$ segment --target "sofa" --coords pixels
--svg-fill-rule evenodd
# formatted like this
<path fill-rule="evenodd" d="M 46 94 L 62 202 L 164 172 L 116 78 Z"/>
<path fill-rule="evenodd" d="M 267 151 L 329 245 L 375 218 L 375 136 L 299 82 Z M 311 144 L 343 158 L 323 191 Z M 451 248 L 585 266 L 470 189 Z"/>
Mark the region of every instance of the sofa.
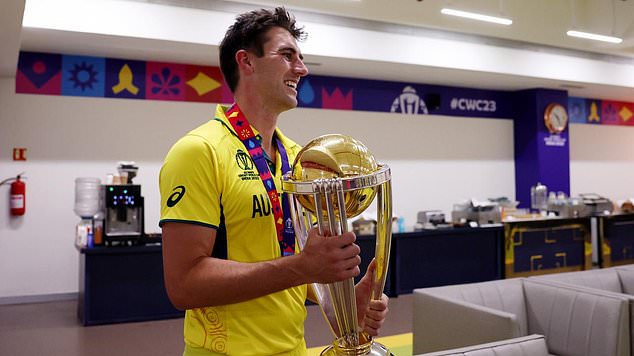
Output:
<path fill-rule="evenodd" d="M 629 299 L 630 331 L 630 350 L 634 356 L 634 265 L 627 265 L 627 266 L 563 273 L 545 275 L 530 277 L 530 279 L 539 280 L 543 282 L 548 282 L 557 285 L 575 286 L 578 288 L 586 288 L 590 290 L 598 290 L 607 293 L 612 293 Z"/>
<path fill-rule="evenodd" d="M 526 336 L 510 339 L 460 348 L 436 352 L 422 354 L 419 356 L 549 356 L 545 340 L 543 335 L 530 335 Z"/>
<path fill-rule="evenodd" d="M 451 349 L 509 339 L 535 334 L 544 335 L 549 354 L 565 356 L 630 356 L 629 299 L 622 295 L 530 278 L 518 278 L 505 280 L 430 288 L 414 290 L 413 353 L 417 354 Z"/>
<path fill-rule="evenodd" d="M 622 292 L 630 295 L 634 295 L 634 265 L 626 265 L 613 268 L 617 270 L 621 284 L 622 288 Z"/>
<path fill-rule="evenodd" d="M 628 265 L 629 266 L 616 267 L 572 272 L 551 274 L 529 277 L 533 279 L 555 281 L 569 284 L 607 291 L 615 293 L 620 293 L 634 295 L 634 266 Z"/>

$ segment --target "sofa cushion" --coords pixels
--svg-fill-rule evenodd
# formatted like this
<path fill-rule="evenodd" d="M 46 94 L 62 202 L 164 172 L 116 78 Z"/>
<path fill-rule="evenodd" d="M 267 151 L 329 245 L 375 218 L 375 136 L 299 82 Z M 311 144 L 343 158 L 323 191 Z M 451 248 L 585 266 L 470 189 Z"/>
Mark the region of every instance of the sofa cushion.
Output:
<path fill-rule="evenodd" d="M 553 280 L 565 283 L 614 292 L 615 293 L 623 293 L 619 275 L 615 269 L 608 268 L 606 269 L 600 269 L 563 273 L 549 274 L 530 278 Z"/>
<path fill-rule="evenodd" d="M 620 266 L 615 268 L 620 278 L 622 286 L 623 293 L 634 295 L 634 265 L 628 265 L 624 266 Z"/>
<path fill-rule="evenodd" d="M 526 315 L 526 310 L 522 286 L 522 278 L 511 279 L 478 283 L 448 286 L 442 287 L 428 288 L 424 289 L 431 294 L 452 298 L 506 312 L 515 315 L 520 329 L 519 335 L 527 335 L 528 331 Z"/>
<path fill-rule="evenodd" d="M 629 302 L 628 298 L 611 293 L 606 293 L 585 288 L 581 290 L 573 286 L 568 286 L 552 281 L 531 278 L 524 281 L 529 333 L 544 334 L 549 352 L 559 355 L 586 355 L 590 356 L 619 355 L 626 356 L 630 354 L 629 317 Z"/>
<path fill-rule="evenodd" d="M 428 289 L 416 289 L 414 293 L 413 338 L 413 350 L 414 354 L 450 349 L 489 342 L 514 338 L 522 336 L 519 332 L 519 323 L 515 315 L 510 313 L 467 302 L 462 300 L 436 294 Z"/>
<path fill-rule="evenodd" d="M 545 356 L 549 355 L 543 335 L 530 335 L 523 337 L 508 339 L 490 343 L 475 345 L 467 347 L 431 353 L 422 355 L 426 356 Z"/>

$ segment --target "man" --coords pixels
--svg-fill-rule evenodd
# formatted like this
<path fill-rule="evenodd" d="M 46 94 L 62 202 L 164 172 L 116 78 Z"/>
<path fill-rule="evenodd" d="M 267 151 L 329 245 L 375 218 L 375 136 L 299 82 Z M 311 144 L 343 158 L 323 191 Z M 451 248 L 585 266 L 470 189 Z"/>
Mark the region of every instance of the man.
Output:
<path fill-rule="evenodd" d="M 218 106 L 214 119 L 193 130 L 175 144 L 167 155 L 160 176 L 164 271 L 168 296 L 177 308 L 186 309 L 184 332 L 186 345 L 184 355 L 228 354 L 233 355 L 305 355 L 306 349 L 303 335 L 306 312 L 307 283 L 329 283 L 359 275 L 359 250 L 353 232 L 337 236 L 321 236 L 313 229 L 304 250 L 299 252 L 291 236 L 276 224 L 277 217 L 287 214 L 279 198 L 282 176 L 301 148 L 276 129 L 278 114 L 297 106 L 297 89 L 300 78 L 308 74 L 296 41 L 303 36 L 302 29 L 296 28 L 294 19 L 281 7 L 271 11 L 262 9 L 240 15 L 227 32 L 220 46 L 221 69 L 236 101 L 231 107 Z M 369 334 L 376 335 L 387 313 L 387 299 L 369 302 L 371 280 L 369 271 L 357 286 L 360 323 Z"/>

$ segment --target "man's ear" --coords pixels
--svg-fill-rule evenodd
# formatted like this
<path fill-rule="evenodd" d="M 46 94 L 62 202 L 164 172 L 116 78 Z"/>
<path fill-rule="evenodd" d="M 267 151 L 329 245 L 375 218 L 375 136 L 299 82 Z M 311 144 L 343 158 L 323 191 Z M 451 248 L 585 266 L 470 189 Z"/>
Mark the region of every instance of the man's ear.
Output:
<path fill-rule="evenodd" d="M 252 54 L 243 49 L 240 50 L 235 53 L 235 59 L 238 65 L 238 69 L 242 72 L 248 73 L 252 73 L 254 70 L 253 64 L 251 60 L 252 58 Z"/>

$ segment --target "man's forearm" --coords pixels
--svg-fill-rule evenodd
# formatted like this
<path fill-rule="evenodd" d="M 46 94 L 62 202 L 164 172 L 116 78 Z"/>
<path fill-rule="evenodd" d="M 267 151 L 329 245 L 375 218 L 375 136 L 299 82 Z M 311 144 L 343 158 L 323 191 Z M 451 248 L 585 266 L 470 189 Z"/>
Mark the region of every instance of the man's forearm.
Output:
<path fill-rule="evenodd" d="M 236 303 L 256 298 L 299 285 L 307 283 L 306 278 L 299 267 L 301 263 L 300 255 L 296 255 L 268 261 L 251 263 L 239 262 L 208 257 L 202 257 L 196 261 L 189 271 L 173 290 L 171 297 L 172 301 L 178 308 L 183 309 L 230 304 Z"/>

